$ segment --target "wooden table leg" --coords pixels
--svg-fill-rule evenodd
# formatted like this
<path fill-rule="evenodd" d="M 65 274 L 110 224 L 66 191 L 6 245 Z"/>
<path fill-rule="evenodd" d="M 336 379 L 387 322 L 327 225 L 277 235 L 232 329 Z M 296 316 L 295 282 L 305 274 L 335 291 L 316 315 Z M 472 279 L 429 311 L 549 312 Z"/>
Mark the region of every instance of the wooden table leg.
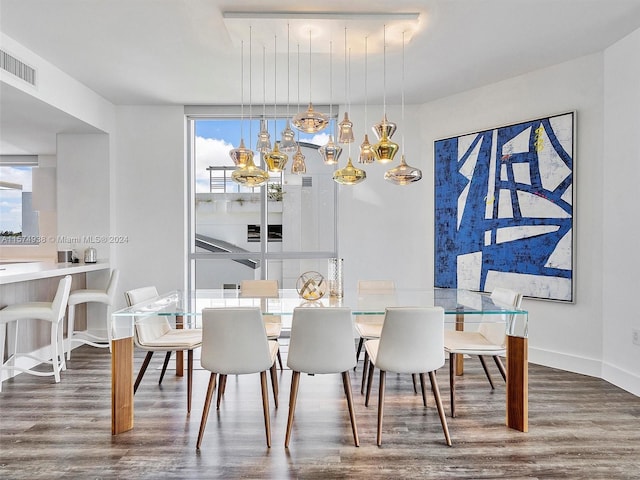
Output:
<path fill-rule="evenodd" d="M 133 368 L 133 348 L 134 350 L 133 338 L 129 337 L 112 341 L 112 413 L 112 436 L 132 429 L 134 421 Z"/>
<path fill-rule="evenodd" d="M 176 376 L 182 377 L 184 374 L 184 351 L 176 351 Z M 176 316 L 176 329 L 181 329 L 184 327 L 183 322 L 183 316 Z"/>
<path fill-rule="evenodd" d="M 506 423 L 508 427 L 524 432 L 528 432 L 528 338 L 507 336 L 507 386 L 506 390 L 507 394 L 506 402 L 507 406 L 506 417 Z"/>
<path fill-rule="evenodd" d="M 458 376 L 463 375 L 464 371 L 464 355 L 458 354 L 457 356 L 456 354 L 455 375 Z M 455 331 L 464 331 L 464 313 L 456 313 Z"/>

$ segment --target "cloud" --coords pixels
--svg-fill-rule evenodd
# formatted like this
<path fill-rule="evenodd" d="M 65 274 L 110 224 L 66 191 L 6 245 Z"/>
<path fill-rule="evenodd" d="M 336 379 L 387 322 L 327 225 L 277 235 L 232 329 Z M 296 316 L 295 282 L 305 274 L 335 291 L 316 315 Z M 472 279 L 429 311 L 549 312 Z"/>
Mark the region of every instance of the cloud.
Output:
<path fill-rule="evenodd" d="M 234 146 L 221 139 L 207 138 L 197 136 L 195 143 L 195 160 L 196 192 L 209 192 L 209 173 L 206 169 L 210 166 L 232 166 L 233 163 L 229 156 L 229 152 Z"/>
<path fill-rule="evenodd" d="M 0 168 L 0 179 L 3 181 L 22 185 L 22 191 L 26 191 L 28 192 L 32 191 L 32 182 L 31 167 L 22 167 L 4 166 Z"/>

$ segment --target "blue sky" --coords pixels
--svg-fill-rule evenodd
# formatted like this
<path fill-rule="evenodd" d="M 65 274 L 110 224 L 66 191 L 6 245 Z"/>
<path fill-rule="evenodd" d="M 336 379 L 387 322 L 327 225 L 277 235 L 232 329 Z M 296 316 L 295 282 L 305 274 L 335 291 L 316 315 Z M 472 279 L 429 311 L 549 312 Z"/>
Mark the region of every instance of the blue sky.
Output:
<path fill-rule="evenodd" d="M 0 231 L 5 231 L 7 230 L 17 232 L 22 230 L 22 191 L 28 192 L 32 191 L 32 182 L 31 167 L 2 166 L 0 169 L 0 181 L 5 182 L 22 185 L 22 190 L 12 189 L 0 189 Z"/>

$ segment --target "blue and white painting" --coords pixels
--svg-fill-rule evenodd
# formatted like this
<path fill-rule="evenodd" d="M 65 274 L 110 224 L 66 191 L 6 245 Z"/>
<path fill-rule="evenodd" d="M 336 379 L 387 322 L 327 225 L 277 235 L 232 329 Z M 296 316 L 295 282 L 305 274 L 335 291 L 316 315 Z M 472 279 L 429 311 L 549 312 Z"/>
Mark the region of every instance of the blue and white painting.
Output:
<path fill-rule="evenodd" d="M 499 286 L 513 289 L 529 297 L 573 302 L 573 213 L 574 135 L 575 113 L 567 113 L 436 141 L 435 150 L 435 286 L 489 292 Z"/>

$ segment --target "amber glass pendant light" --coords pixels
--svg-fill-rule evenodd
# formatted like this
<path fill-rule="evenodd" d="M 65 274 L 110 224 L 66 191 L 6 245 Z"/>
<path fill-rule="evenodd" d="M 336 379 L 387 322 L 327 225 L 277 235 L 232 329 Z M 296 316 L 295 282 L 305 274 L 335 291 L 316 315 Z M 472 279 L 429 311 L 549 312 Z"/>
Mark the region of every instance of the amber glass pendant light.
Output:
<path fill-rule="evenodd" d="M 375 153 L 366 133 L 365 133 L 363 141 L 360 146 L 360 152 L 358 160 L 359 163 L 368 164 L 375 162 Z M 365 104 L 365 120 L 364 124 L 368 125 L 368 87 L 367 83 L 368 75 L 368 37 L 365 37 L 365 77 L 364 82 Z"/>
<path fill-rule="evenodd" d="M 309 104 L 307 110 L 299 113 L 294 117 L 292 122 L 294 127 L 300 131 L 307 133 L 316 133 L 325 129 L 329 123 L 328 117 L 321 112 L 318 112 L 313 109 L 311 98 L 312 87 L 311 56 L 311 31 L 309 31 Z"/>
<path fill-rule="evenodd" d="M 330 133 L 328 142 L 319 148 L 318 151 L 322 158 L 325 165 L 334 165 L 338 163 L 338 160 L 342 152 L 342 147 L 334 143 L 333 137 Z M 333 104 L 332 87 L 332 42 L 330 42 L 330 54 L 329 79 L 330 101 L 330 118 L 333 118 L 332 108 Z"/>
<path fill-rule="evenodd" d="M 298 146 L 295 140 L 295 132 L 291 129 L 290 122 L 290 109 L 289 111 L 290 103 L 290 25 L 287 23 L 287 98 L 286 121 L 285 129 L 281 132 L 280 151 L 288 154 L 296 152 Z"/>
<path fill-rule="evenodd" d="M 232 180 L 239 184 L 249 187 L 254 187 L 259 186 L 268 181 L 269 177 L 268 173 L 254 164 L 253 159 L 253 152 L 249 150 L 249 152 L 246 156 L 246 163 L 233 171 L 231 175 Z M 250 135 L 251 138 L 252 107 L 251 105 L 252 101 L 252 73 L 251 69 L 252 45 L 251 41 L 252 37 L 251 26 L 249 29 L 249 105 L 250 111 L 249 115 Z M 243 142 L 241 139 L 241 147 L 243 147 Z M 243 82 L 243 77 L 240 82 Z"/>
<path fill-rule="evenodd" d="M 264 159 L 270 172 L 279 172 L 283 171 L 288 160 L 287 154 L 280 151 L 278 142 L 275 142 L 273 150 L 265 154 Z M 274 130 L 275 132 L 277 121 L 277 36 L 274 36 Z"/>
<path fill-rule="evenodd" d="M 291 169 L 291 173 L 300 175 L 306 173 L 305 157 L 302 153 L 299 144 L 298 144 L 296 152 L 293 157 L 293 161 Z"/>
<path fill-rule="evenodd" d="M 241 138 L 239 147 L 229 151 L 229 154 L 235 166 L 242 167 L 246 165 L 248 161 L 253 159 L 253 151 L 245 147 L 243 136 L 244 120 L 244 82 L 243 84 L 244 76 L 244 42 L 241 40 L 241 118 Z"/>
<path fill-rule="evenodd" d="M 271 146 L 270 135 L 267 128 L 266 113 L 266 57 L 265 46 L 263 46 L 263 115 L 260 121 L 260 130 L 258 134 L 258 140 L 256 146 L 256 151 L 263 153 L 267 153 L 271 150 Z"/>
<path fill-rule="evenodd" d="M 396 154 L 399 148 L 398 144 L 391 141 L 390 137 L 395 131 L 396 126 L 387 120 L 386 111 L 386 25 L 384 26 L 383 45 L 383 121 L 375 126 L 374 127 L 374 131 L 379 137 L 379 141 L 374 145 L 373 150 L 379 163 L 388 163 L 392 161 Z"/>
<path fill-rule="evenodd" d="M 404 148 L 405 142 L 403 132 L 402 139 L 402 152 L 400 165 L 387 171 L 384 176 L 385 180 L 397 185 L 406 185 L 418 181 L 422 178 L 422 171 L 419 169 L 408 165 L 405 160 Z M 405 70 L 405 32 L 403 32 L 402 38 L 403 42 L 402 53 L 402 122 L 404 126 L 404 114 L 405 100 L 404 96 Z"/>
<path fill-rule="evenodd" d="M 366 173 L 364 170 L 354 167 L 352 163 L 350 156 L 347 163 L 347 165 L 343 168 L 335 171 L 333 175 L 333 179 L 338 183 L 345 185 L 354 185 L 360 183 L 366 179 Z"/>
<path fill-rule="evenodd" d="M 338 143 L 350 143 L 354 141 L 353 124 L 350 120 L 348 115 L 348 111 L 350 107 L 350 93 L 349 82 L 350 72 L 348 67 L 347 40 L 347 29 L 345 26 L 344 33 L 344 68 L 345 90 L 346 108 L 343 120 L 339 123 L 338 128 L 339 133 L 338 138 Z"/>

